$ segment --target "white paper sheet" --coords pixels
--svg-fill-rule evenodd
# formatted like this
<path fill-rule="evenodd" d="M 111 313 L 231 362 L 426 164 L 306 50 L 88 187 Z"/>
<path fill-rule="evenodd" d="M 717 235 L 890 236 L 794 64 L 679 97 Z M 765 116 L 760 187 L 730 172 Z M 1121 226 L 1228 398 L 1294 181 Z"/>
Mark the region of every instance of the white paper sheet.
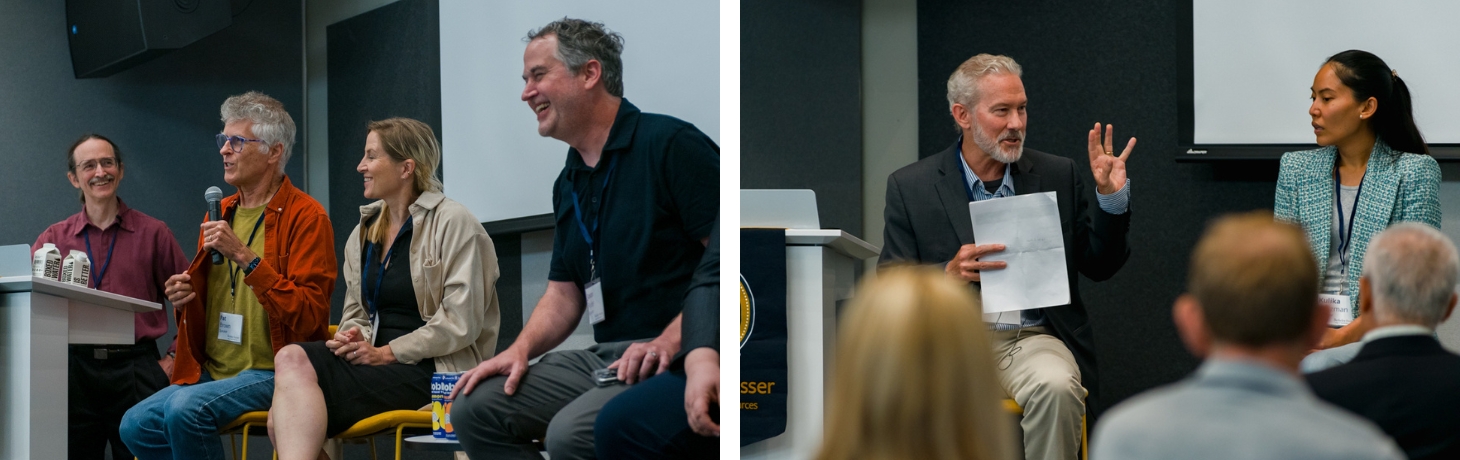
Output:
<path fill-rule="evenodd" d="M 981 261 L 1005 261 L 1008 268 L 981 272 L 981 291 L 984 314 L 1057 306 L 1071 303 L 1064 246 L 1056 196 L 1054 192 L 1046 192 L 972 202 L 969 206 L 973 230 L 977 244 L 1003 244 L 1007 249 L 980 257 Z"/>

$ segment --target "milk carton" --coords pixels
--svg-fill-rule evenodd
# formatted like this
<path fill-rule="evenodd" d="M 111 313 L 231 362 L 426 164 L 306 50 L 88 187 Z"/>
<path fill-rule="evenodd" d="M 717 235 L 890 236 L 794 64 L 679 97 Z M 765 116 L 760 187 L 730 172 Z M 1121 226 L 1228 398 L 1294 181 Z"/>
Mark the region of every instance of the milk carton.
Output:
<path fill-rule="evenodd" d="M 432 377 L 431 385 L 432 399 L 432 419 L 433 437 L 455 441 L 457 437 L 450 418 L 451 405 L 454 399 L 448 398 L 460 378 L 461 372 L 435 372 Z"/>
<path fill-rule="evenodd" d="M 72 249 L 62 262 L 61 277 L 61 282 L 67 283 L 83 287 L 89 287 L 89 279 L 91 263 L 85 252 Z"/>
<path fill-rule="evenodd" d="M 33 259 L 33 276 L 58 281 L 60 281 L 62 273 L 62 257 L 57 247 L 51 243 L 45 243 L 41 248 L 35 251 Z"/>

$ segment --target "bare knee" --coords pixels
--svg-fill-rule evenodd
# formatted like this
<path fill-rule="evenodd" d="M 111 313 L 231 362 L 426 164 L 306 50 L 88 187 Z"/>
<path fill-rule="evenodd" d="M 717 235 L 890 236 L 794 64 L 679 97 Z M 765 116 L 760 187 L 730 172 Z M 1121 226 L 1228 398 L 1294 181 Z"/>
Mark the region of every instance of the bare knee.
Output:
<path fill-rule="evenodd" d="M 276 373 L 281 376 L 305 376 L 314 377 L 314 369 L 306 352 L 300 346 L 291 344 L 284 347 L 275 355 L 274 363 Z"/>

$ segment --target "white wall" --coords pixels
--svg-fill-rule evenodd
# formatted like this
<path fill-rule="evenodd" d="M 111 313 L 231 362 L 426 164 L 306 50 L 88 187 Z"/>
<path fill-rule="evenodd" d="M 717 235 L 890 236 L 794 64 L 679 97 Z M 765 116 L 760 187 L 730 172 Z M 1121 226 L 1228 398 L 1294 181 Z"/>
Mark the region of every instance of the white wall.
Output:
<path fill-rule="evenodd" d="M 441 35 L 442 144 L 444 164 L 454 165 L 444 171 L 445 191 L 470 209 L 472 213 L 485 222 L 551 213 L 551 185 L 562 168 L 567 148 L 563 142 L 538 136 L 533 111 L 521 100 L 524 38 L 528 31 L 567 16 L 597 21 L 624 37 L 623 66 L 624 96 L 643 111 L 672 115 L 694 124 L 717 143 L 719 139 L 719 14 L 717 2 L 658 0 L 515 2 L 440 1 Z"/>
<path fill-rule="evenodd" d="M 1193 4 L 1193 63 L 1195 142 L 1199 144 L 1233 144 L 1256 143 L 1309 144 L 1315 143 L 1307 114 L 1312 78 L 1326 57 L 1348 49 L 1361 49 L 1378 55 L 1404 79 L 1414 96 L 1414 116 L 1429 143 L 1460 143 L 1460 92 L 1453 89 L 1456 74 L 1460 74 L 1460 59 L 1456 59 L 1454 47 L 1460 43 L 1460 29 L 1453 26 L 1460 13 L 1460 2 L 1445 0 L 1418 0 L 1382 2 L 1363 0 L 1315 0 L 1293 1 L 1249 0 L 1195 0 Z"/>

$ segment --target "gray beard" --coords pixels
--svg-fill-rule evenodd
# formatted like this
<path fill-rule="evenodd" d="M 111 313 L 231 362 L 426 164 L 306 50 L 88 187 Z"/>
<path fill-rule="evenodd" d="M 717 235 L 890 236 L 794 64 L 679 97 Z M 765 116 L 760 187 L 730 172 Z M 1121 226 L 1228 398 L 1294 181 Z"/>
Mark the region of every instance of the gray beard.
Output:
<path fill-rule="evenodd" d="M 1022 157 L 1023 142 L 1018 147 L 1005 151 L 995 140 L 991 139 L 982 131 L 981 127 L 976 127 L 973 131 L 973 139 L 975 144 L 982 150 L 992 158 L 1002 163 L 1008 164 L 1016 162 Z M 1022 132 L 1015 135 L 1022 141 L 1023 137 Z"/>

